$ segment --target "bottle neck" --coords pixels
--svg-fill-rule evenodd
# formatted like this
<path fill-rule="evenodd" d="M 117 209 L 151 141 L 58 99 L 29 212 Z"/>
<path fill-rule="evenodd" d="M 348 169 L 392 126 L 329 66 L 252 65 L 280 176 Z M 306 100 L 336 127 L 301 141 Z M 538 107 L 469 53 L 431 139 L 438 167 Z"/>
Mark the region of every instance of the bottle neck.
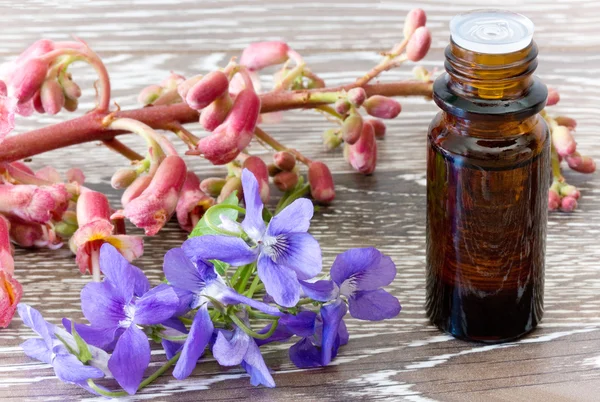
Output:
<path fill-rule="evenodd" d="M 443 116 L 444 125 L 453 127 L 453 132 L 461 135 L 479 138 L 488 139 L 510 138 L 517 136 L 533 131 L 535 127 L 538 123 L 540 118 L 538 114 L 533 115 L 526 118 L 517 120 L 509 119 L 469 119 L 464 117 L 460 117 L 446 112 Z"/>

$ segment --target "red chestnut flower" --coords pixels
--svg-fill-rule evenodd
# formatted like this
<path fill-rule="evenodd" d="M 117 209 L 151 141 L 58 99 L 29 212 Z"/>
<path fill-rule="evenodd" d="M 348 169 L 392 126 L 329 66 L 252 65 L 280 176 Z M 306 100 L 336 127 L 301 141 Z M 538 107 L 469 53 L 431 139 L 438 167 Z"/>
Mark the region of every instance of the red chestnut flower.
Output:
<path fill-rule="evenodd" d="M 188 171 L 186 177 L 176 208 L 176 217 L 181 228 L 187 232 L 191 232 L 203 215 L 214 203 L 214 199 L 203 192 L 200 188 L 200 181 L 194 172 Z"/>

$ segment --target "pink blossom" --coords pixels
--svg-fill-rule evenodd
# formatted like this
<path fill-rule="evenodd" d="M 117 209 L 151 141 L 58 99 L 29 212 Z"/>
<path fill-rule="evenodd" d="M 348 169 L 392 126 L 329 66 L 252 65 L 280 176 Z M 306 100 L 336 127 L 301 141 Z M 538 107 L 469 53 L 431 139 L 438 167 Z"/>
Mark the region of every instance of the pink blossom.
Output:
<path fill-rule="evenodd" d="M 249 156 L 244 160 L 243 164 L 243 168 L 247 169 L 254 174 L 259 186 L 259 191 L 261 199 L 265 204 L 268 203 L 269 198 L 270 194 L 269 183 L 269 178 L 268 169 L 266 163 L 260 158 L 256 156 Z"/>
<path fill-rule="evenodd" d="M 15 216 L 27 221 L 39 223 L 47 223 L 51 218 L 53 212 L 57 206 L 55 199 L 57 196 L 52 189 L 30 185 L 13 185 L 5 184 L 0 186 L 0 212 Z"/>
<path fill-rule="evenodd" d="M 53 227 L 49 225 L 30 222 L 14 217 L 9 217 L 10 225 L 10 236 L 12 241 L 23 248 L 48 248 L 54 250 L 63 246 L 62 240 L 55 232 Z"/>
<path fill-rule="evenodd" d="M 320 203 L 329 204 L 335 197 L 335 192 L 333 178 L 328 166 L 322 162 L 317 161 L 309 164 L 308 179 L 311 190 L 311 194 L 314 200 Z"/>
<path fill-rule="evenodd" d="M 203 215 L 214 203 L 214 199 L 203 192 L 200 188 L 200 182 L 195 173 L 188 171 L 186 177 L 176 208 L 176 214 L 179 225 L 184 230 L 191 232 Z"/>
<path fill-rule="evenodd" d="M 406 17 L 404 25 L 403 32 L 405 38 L 409 38 L 419 27 L 425 26 L 427 18 L 425 12 L 421 9 L 417 8 L 410 10 Z"/>
<path fill-rule="evenodd" d="M 12 256 L 13 252 L 10 242 L 10 231 L 9 233 L 10 224 L 7 219 L 0 215 L 0 271 L 4 271 L 12 274 L 14 271 L 14 261 Z"/>
<path fill-rule="evenodd" d="M 573 154 L 565 157 L 566 160 L 570 168 L 576 171 L 583 173 L 593 173 L 596 169 L 596 163 L 591 157 L 587 156 L 583 156 L 577 152 L 574 152 Z"/>
<path fill-rule="evenodd" d="M 417 28 L 411 36 L 406 49 L 406 55 L 408 59 L 415 62 L 419 61 L 425 57 L 430 48 L 432 39 L 431 40 L 431 35 L 427 27 L 422 26 Z"/>
<path fill-rule="evenodd" d="M 12 274 L 4 270 L 0 270 L 0 328 L 5 328 L 9 325 L 16 310 L 17 305 L 22 297 L 22 286 L 13 278 Z"/>
<path fill-rule="evenodd" d="M 203 109 L 218 98 L 222 96 L 227 92 L 229 85 L 229 80 L 226 74 L 221 71 L 212 71 L 201 79 L 187 91 L 185 101 L 192 109 L 199 110 Z"/>
<path fill-rule="evenodd" d="M 369 174 L 373 173 L 376 167 L 377 157 L 377 145 L 375 139 L 374 130 L 372 124 L 364 124 L 360 138 L 355 144 L 346 146 L 346 155 L 348 161 L 354 169 L 364 174 Z"/>
<path fill-rule="evenodd" d="M 231 97 L 228 93 L 224 94 L 202 110 L 200 116 L 200 123 L 204 129 L 210 132 L 214 131 L 217 127 L 223 123 L 232 108 L 233 104 Z"/>
<path fill-rule="evenodd" d="M 290 49 L 286 43 L 278 41 L 267 41 L 254 43 L 245 48 L 240 59 L 240 63 L 253 71 L 262 70 L 262 69 L 272 65 L 282 64 L 288 60 L 288 53 Z"/>

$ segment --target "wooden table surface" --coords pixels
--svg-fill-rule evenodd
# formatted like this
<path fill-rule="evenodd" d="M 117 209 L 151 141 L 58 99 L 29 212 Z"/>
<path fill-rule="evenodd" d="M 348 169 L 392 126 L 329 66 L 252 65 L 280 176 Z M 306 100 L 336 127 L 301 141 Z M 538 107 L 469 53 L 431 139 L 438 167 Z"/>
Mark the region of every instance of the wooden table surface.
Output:
<path fill-rule="evenodd" d="M 545 316 L 538 330 L 516 343 L 488 346 L 455 340 L 430 326 L 424 314 L 425 240 L 425 137 L 428 124 L 436 112 L 435 104 L 417 98 L 403 100 L 403 114 L 388 126 L 388 137 L 379 144 L 379 163 L 376 173 L 368 178 L 352 172 L 338 152 L 326 153 L 321 146 L 321 134 L 329 125 L 322 117 L 309 111 L 289 113 L 284 121 L 267 128 L 275 137 L 331 165 L 339 194 L 334 204 L 317 212 L 310 231 L 321 241 L 326 267 L 336 254 L 348 248 L 374 245 L 393 257 L 399 271 L 391 289 L 404 306 L 398 318 L 380 323 L 347 321 L 352 339 L 329 368 L 300 371 L 289 362 L 285 345 L 262 347 L 266 362 L 274 371 L 276 389 L 254 388 L 242 368 L 221 369 L 211 357 L 197 367 L 190 378 L 180 382 L 167 375 L 132 399 L 232 400 L 236 399 L 314 401 L 355 400 L 464 401 L 599 400 L 600 396 L 600 183 L 599 175 L 566 174 L 567 180 L 581 188 L 582 198 L 574 214 L 551 213 L 548 234 L 545 305 Z M 170 69 L 187 76 L 219 67 L 253 40 L 287 40 L 330 85 L 350 82 L 378 61 L 377 51 L 388 49 L 400 36 L 405 13 L 416 5 L 425 9 L 434 38 L 432 51 L 422 64 L 428 68 L 442 68 L 442 51 L 448 40 L 448 22 L 453 14 L 480 7 L 481 2 L 425 0 L 421 2 L 332 0 L 325 2 L 279 1 L 179 1 L 157 0 L 84 2 L 80 1 L 32 0 L 0 3 L 0 58 L 7 59 L 41 36 L 61 40 L 73 34 L 84 39 L 103 56 L 113 79 L 114 99 L 124 108 L 134 107 L 136 93 L 147 84 L 161 81 Z M 570 115 L 578 120 L 578 149 L 600 160 L 598 113 L 600 101 L 600 1 L 526 1 L 486 1 L 486 6 L 505 7 L 526 14 L 534 21 L 540 50 L 538 75 L 561 92 L 562 102 L 550 112 Z M 55 324 L 65 315 L 80 320 L 79 291 L 90 278 L 80 276 L 71 253 L 65 248 L 57 251 L 16 251 L 16 274 L 24 289 L 23 302 L 33 305 Z M 0 397 L 1 401 L 44 400 L 64 401 L 94 398 L 81 389 L 60 383 L 48 366 L 27 358 L 17 346 L 33 334 L 18 318 L 6 329 L 0 331 Z M 51 164 L 62 170 L 74 165 L 84 169 L 91 187 L 109 193 L 114 206 L 119 196 L 108 184 L 115 167 L 126 162 L 98 144 L 87 144 L 34 157 L 32 166 Z M 146 239 L 145 255 L 138 261 L 154 284 L 160 279 L 163 254 L 186 238 L 173 222 L 158 237 Z M 92 107 L 92 69 L 74 67 L 76 79 L 88 82 L 79 114 Z M 19 120 L 18 130 L 22 131 L 68 118 L 64 113 L 57 116 Z M 197 157 L 186 161 L 202 177 L 223 173 Z M 410 78 L 412 65 L 385 74 L 382 80 Z M 154 368 L 165 358 L 160 350 L 154 351 Z M 135 138 L 126 138 L 125 143 L 139 145 Z M 258 145 L 252 151 L 266 155 Z"/>

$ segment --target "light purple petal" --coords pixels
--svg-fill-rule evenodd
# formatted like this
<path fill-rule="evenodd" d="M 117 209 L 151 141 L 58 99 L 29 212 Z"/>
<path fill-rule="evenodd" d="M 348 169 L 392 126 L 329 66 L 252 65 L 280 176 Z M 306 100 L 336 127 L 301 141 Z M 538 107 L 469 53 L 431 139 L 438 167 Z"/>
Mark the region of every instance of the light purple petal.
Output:
<path fill-rule="evenodd" d="M 101 247 L 100 252 L 100 267 L 105 276 L 105 281 L 107 281 L 115 288 L 114 293 L 119 295 L 122 299 L 128 302 L 134 294 L 140 296 L 150 288 L 149 282 L 141 270 L 128 262 L 119 252 L 116 248 L 108 243 L 104 243 Z"/>
<path fill-rule="evenodd" d="M 98 328 L 82 324 L 75 323 L 75 327 L 77 332 L 84 340 L 87 344 L 106 350 L 110 350 L 115 337 L 120 334 L 121 331 L 117 332 L 118 327 Z M 62 321 L 64 327 L 67 332 L 71 333 L 71 321 L 65 318 Z"/>
<path fill-rule="evenodd" d="M 260 197 L 259 186 L 255 176 L 249 170 L 244 169 L 242 173 L 242 182 L 244 198 L 246 209 L 245 217 L 241 225 L 246 233 L 254 240 L 259 241 L 265 231 L 265 224 L 262 217 L 263 203 Z"/>
<path fill-rule="evenodd" d="M 313 236 L 307 233 L 290 233 L 276 236 L 277 242 L 271 249 L 275 254 L 274 261 L 278 264 L 291 269 L 296 272 L 298 279 L 305 280 L 313 278 L 322 271 L 322 266 L 321 249 L 319 244 Z"/>
<path fill-rule="evenodd" d="M 183 334 L 187 334 L 189 332 L 186 327 L 183 323 L 182 321 L 175 317 L 172 317 L 160 323 L 164 326 L 180 332 Z"/>
<path fill-rule="evenodd" d="M 310 200 L 303 198 L 296 200 L 272 218 L 267 228 L 267 234 L 271 236 L 277 236 L 281 234 L 300 232 L 307 232 L 310 225 L 310 220 L 313 218 L 314 208 L 313 204 Z"/>
<path fill-rule="evenodd" d="M 333 281 L 329 280 L 319 280 L 321 281 L 312 282 L 300 281 L 300 284 L 305 295 L 311 299 L 318 301 L 326 302 L 337 298 L 339 290 L 337 286 Z"/>
<path fill-rule="evenodd" d="M 177 379 L 181 380 L 189 376 L 197 364 L 197 361 L 203 353 L 211 338 L 214 328 L 208 312 L 206 303 L 199 308 L 192 324 L 191 328 L 179 359 L 173 372 L 173 376 Z"/>
<path fill-rule="evenodd" d="M 150 362 L 151 353 L 148 339 L 144 332 L 135 325 L 131 325 L 121 336 L 109 361 L 108 366 L 115 379 L 124 390 L 131 395 L 135 394 L 143 378 L 144 373 Z"/>
<path fill-rule="evenodd" d="M 257 250 L 249 247 L 243 239 L 237 237 L 214 235 L 206 235 L 189 239 L 184 242 L 182 247 L 186 255 L 194 262 L 201 260 L 210 260 L 214 259 L 219 260 L 234 266 L 241 266 L 255 261 L 257 257 Z"/>
<path fill-rule="evenodd" d="M 222 331 L 218 333 L 212 349 L 213 355 L 219 364 L 223 366 L 235 366 L 241 364 L 252 340 L 249 335 L 246 334 L 241 330 L 237 326 L 229 340 Z"/>
<path fill-rule="evenodd" d="M 353 275 L 353 279 L 357 290 L 362 291 L 366 291 L 375 290 L 388 285 L 392 282 L 396 275 L 396 267 L 391 258 L 388 256 L 382 254 L 378 264 L 373 266 L 366 270 Z"/>
<path fill-rule="evenodd" d="M 365 281 L 361 280 L 361 284 L 368 286 L 370 281 L 378 281 L 372 277 L 381 274 L 384 282 L 388 279 L 389 275 L 387 271 L 388 265 L 384 264 L 382 272 L 378 269 L 382 258 L 382 253 L 374 247 L 368 248 L 356 248 L 348 250 L 338 255 L 332 265 L 330 275 L 334 282 L 339 286 L 346 280 L 352 277 L 356 280 L 360 280 L 360 277 L 365 276 Z M 388 284 L 389 282 L 384 285 L 376 286 L 375 289 Z M 374 274 L 370 273 L 371 269 Z"/>
<path fill-rule="evenodd" d="M 17 306 L 18 314 L 22 319 L 24 324 L 35 331 L 39 335 L 40 335 L 47 346 L 48 349 L 51 350 L 53 342 L 52 341 L 52 337 L 49 329 L 48 324 L 43 318 L 39 311 L 24 303 L 19 303 Z"/>
<path fill-rule="evenodd" d="M 295 366 L 299 368 L 321 367 L 321 356 L 320 352 L 317 347 L 313 345 L 309 338 L 304 338 L 298 342 L 290 347 L 289 354 L 290 359 Z"/>
<path fill-rule="evenodd" d="M 334 356 L 337 349 L 336 344 L 336 338 L 339 341 L 338 333 L 340 324 L 347 311 L 346 305 L 340 298 L 333 303 L 325 305 L 320 309 L 323 320 L 323 332 L 321 344 L 321 362 L 324 367 L 329 364 Z"/>
<path fill-rule="evenodd" d="M 85 285 L 81 292 L 81 306 L 83 314 L 92 326 L 100 328 L 117 327 L 120 321 L 125 319 L 124 307 L 126 302 L 119 293 L 114 292 L 115 288 L 106 282 L 100 283 L 89 283 Z"/>
<path fill-rule="evenodd" d="M 161 341 L 161 346 L 162 344 L 164 351 L 165 349 L 165 354 L 168 360 L 169 360 L 175 356 L 182 348 L 184 344 L 184 341 L 170 341 L 163 339 Z"/>
<path fill-rule="evenodd" d="M 227 287 L 223 287 L 219 293 L 218 300 L 227 305 L 245 304 L 249 306 L 254 309 L 258 310 L 264 313 L 277 316 L 282 315 L 281 311 L 276 307 L 266 304 L 254 299 L 249 298 L 240 294 L 236 292 L 232 289 Z"/>
<path fill-rule="evenodd" d="M 165 254 L 163 268 L 165 276 L 171 285 L 178 288 L 198 293 L 205 287 L 205 281 L 197 267 L 186 255 L 182 248 L 175 248 L 170 250 Z M 207 265 L 202 261 L 197 259 L 197 264 Z"/>
<path fill-rule="evenodd" d="M 136 302 L 136 312 L 134 318 L 134 323 L 142 325 L 152 325 L 159 324 L 173 316 L 179 307 L 179 299 L 176 293 L 172 287 L 165 284 L 161 284 L 148 292 Z"/>
<path fill-rule="evenodd" d="M 24 342 L 20 345 L 26 355 L 32 358 L 43 362 L 51 365 L 51 351 L 44 340 L 39 338 L 29 339 Z"/>
<path fill-rule="evenodd" d="M 251 340 L 241 366 L 250 374 L 251 379 L 250 381 L 253 386 L 263 385 L 270 388 L 275 387 L 275 383 L 265 363 L 259 348 L 253 340 Z"/>
<path fill-rule="evenodd" d="M 352 317 L 363 320 L 376 321 L 392 318 L 398 315 L 401 309 L 398 299 L 383 289 L 378 289 L 373 291 L 365 291 L 357 292 L 348 300 L 350 313 Z"/>
<path fill-rule="evenodd" d="M 274 263 L 270 256 L 264 255 L 260 256 L 257 266 L 257 271 L 260 278 L 264 283 L 266 292 L 273 297 L 274 301 L 278 304 L 285 307 L 293 307 L 298 303 L 300 295 L 300 286 L 297 278 L 295 272 L 290 269 L 286 269 Z"/>
<path fill-rule="evenodd" d="M 288 328 L 283 325 L 278 325 L 274 331 L 269 338 L 265 339 L 254 339 L 258 346 L 260 346 L 274 342 L 281 342 L 286 340 L 290 338 L 295 334 L 288 329 Z M 272 324 L 265 325 L 265 327 L 258 331 L 259 334 L 266 334 L 271 328 Z"/>
<path fill-rule="evenodd" d="M 62 381 L 68 383 L 77 383 L 85 381 L 90 378 L 95 379 L 104 377 L 104 373 L 100 369 L 82 364 L 77 357 L 68 353 L 61 353 L 56 355 L 52 363 L 56 376 Z"/>
<path fill-rule="evenodd" d="M 307 337 L 312 336 L 315 332 L 315 328 L 317 313 L 310 311 L 300 311 L 297 315 L 287 314 L 282 317 L 279 321 L 279 325 L 287 327 L 289 331 L 301 337 Z"/>

